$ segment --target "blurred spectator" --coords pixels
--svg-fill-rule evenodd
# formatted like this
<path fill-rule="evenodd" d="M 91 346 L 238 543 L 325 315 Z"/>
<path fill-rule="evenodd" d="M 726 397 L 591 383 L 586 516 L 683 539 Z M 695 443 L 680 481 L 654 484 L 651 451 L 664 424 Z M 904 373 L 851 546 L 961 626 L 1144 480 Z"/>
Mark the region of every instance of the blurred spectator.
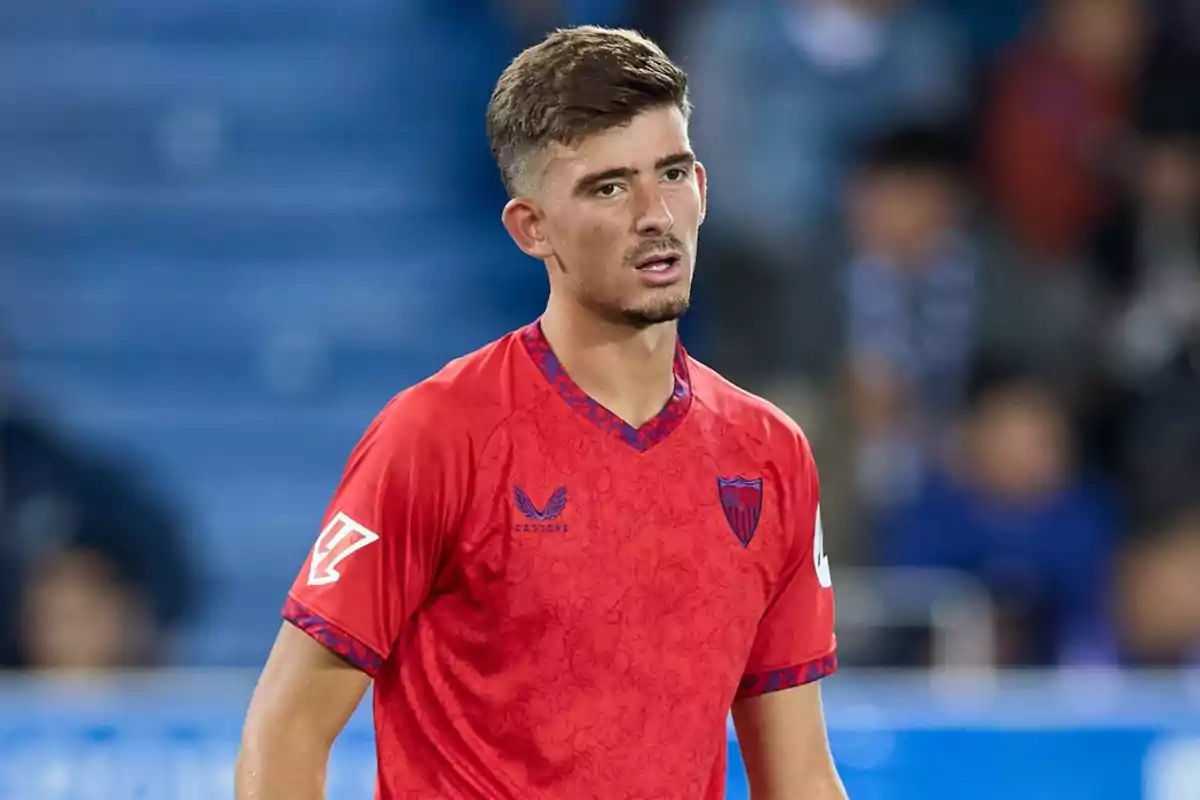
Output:
<path fill-rule="evenodd" d="M 785 269 L 795 262 L 794 245 L 816 232 L 834 211 L 848 157 L 869 137 L 906 119 L 953 117 L 964 100 L 961 65 L 954 34 L 940 17 L 905 0 L 786 0 L 751 4 L 718 1 L 693 10 L 675 42 L 689 74 L 697 110 L 693 128 L 694 141 L 712 182 L 710 225 L 782 260 Z"/>
<path fill-rule="evenodd" d="M 995 96 L 985 116 L 985 158 L 993 201 L 1022 248 L 1040 262 L 1055 264 L 1070 260 L 1109 203 L 1109 182 L 1124 143 L 1131 91 L 1147 25 L 1144 6 L 1136 0 L 1051 0 L 1039 24 L 1009 53 L 996 78 Z"/>
<path fill-rule="evenodd" d="M 1099 229 L 1093 256 L 1105 305 L 1113 318 L 1108 347 L 1110 371 L 1121 383 L 1130 384 L 1161 369 L 1200 325 L 1200 97 L 1193 88 L 1200 71 L 1200 59 L 1167 49 L 1156 54 L 1146 74 L 1140 105 L 1139 134 L 1129 197 Z"/>
<path fill-rule="evenodd" d="M 966 227 L 966 200 L 962 159 L 952 138 L 932 130 L 910 127 L 887 135 L 868 148 L 849 191 L 850 257 L 846 277 L 848 343 L 847 364 L 859 443 L 860 485 L 864 498 L 873 506 L 890 504 L 910 493 L 928 454 L 957 406 L 972 352 L 977 301 L 975 251 Z"/>
<path fill-rule="evenodd" d="M 1143 76 L 1139 102 L 1138 129 L 1127 189 L 1121 202 L 1099 227 L 1091 246 L 1092 288 L 1100 312 L 1092 389 L 1085 404 L 1089 446 L 1096 459 L 1124 481 L 1134 480 L 1125 446 L 1130 418 L 1145 393 L 1200 333 L 1200 97 L 1190 88 L 1200 70 L 1199 58 L 1172 45 L 1156 49 Z"/>
<path fill-rule="evenodd" d="M 691 128 L 694 148 L 707 167 L 711 189 L 704 238 L 704 268 L 698 274 L 697 297 L 715 299 L 708 305 L 714 365 L 743 385 L 762 390 L 782 371 L 808 378 L 824 377 L 828 334 L 836 285 L 810 258 L 813 247 L 840 218 L 838 205 L 848 165 L 867 140 L 905 120 L 937 120 L 956 117 L 966 96 L 956 38 L 940 16 L 908 0 L 770 0 L 761 4 L 713 0 L 686 13 L 670 47 L 688 71 L 696 109 Z"/>
<path fill-rule="evenodd" d="M 1126 481 L 1131 501 L 1144 527 L 1182 505 L 1200 500 L 1200 335 L 1191 339 L 1158 373 L 1142 381 L 1135 390 L 1129 392 L 1127 419 L 1121 430 L 1123 475 Z"/>
<path fill-rule="evenodd" d="M 1121 640 L 1128 662 L 1138 666 L 1179 666 L 1200 661 L 1200 558 L 1200 505 L 1192 494 L 1192 503 L 1168 517 L 1129 548 L 1120 573 L 1118 601 Z"/>
<path fill-rule="evenodd" d="M 182 617 L 191 598 L 191 575 L 177 526 L 170 512 L 120 470 L 70 445 L 18 405 L 12 391 L 6 391 L 4 361 L 0 358 L 0 667 L 35 668 L 96 668 L 148 665 L 162 660 L 167 634 Z"/>
<path fill-rule="evenodd" d="M 915 499 L 885 516 L 879 528 L 880 544 L 887 565 L 949 568 L 972 574 L 988 587 L 996 604 L 998 661 L 1006 665 L 1043 665 L 1105 662 L 1115 657 L 1109 617 L 1111 563 L 1118 529 L 1117 508 L 1109 492 L 1076 463 L 1066 410 L 1045 387 L 1012 370 L 981 370 L 975 379 L 958 446 L 944 468 L 931 475 Z"/>

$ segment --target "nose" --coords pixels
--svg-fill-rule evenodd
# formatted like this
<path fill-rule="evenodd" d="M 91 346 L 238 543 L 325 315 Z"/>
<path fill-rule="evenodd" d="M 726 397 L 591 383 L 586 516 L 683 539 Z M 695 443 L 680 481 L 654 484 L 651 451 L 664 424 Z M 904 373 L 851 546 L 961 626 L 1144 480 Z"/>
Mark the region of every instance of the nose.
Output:
<path fill-rule="evenodd" d="M 665 197 L 656 186 L 644 190 L 641 195 L 636 224 L 638 234 L 646 237 L 662 236 L 671 231 L 674 221 Z"/>

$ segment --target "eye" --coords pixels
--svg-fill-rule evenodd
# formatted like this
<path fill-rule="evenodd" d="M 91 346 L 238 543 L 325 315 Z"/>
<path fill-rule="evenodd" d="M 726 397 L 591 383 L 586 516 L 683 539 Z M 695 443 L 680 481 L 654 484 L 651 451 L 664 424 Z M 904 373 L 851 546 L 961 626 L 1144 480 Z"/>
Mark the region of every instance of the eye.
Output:
<path fill-rule="evenodd" d="M 665 171 L 664 175 L 669 182 L 677 182 L 686 180 L 690 172 L 685 168 L 681 167 L 673 167 Z"/>
<path fill-rule="evenodd" d="M 616 196 L 619 192 L 621 188 L 619 184 L 613 183 L 599 185 L 594 191 L 595 196 L 606 198 L 611 198 Z"/>

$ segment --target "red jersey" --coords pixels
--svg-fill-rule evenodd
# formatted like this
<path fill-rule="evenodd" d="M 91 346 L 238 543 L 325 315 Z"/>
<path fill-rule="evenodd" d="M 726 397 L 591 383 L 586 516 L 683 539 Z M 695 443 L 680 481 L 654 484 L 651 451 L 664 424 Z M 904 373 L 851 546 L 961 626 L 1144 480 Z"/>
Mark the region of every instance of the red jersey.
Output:
<path fill-rule="evenodd" d="M 675 392 L 657 417 L 636 430 L 584 394 L 564 371 L 536 322 L 462 359 L 392 399 L 353 451 L 317 542 L 287 597 L 285 618 L 373 677 L 379 798 L 722 798 L 725 791 L 726 721 L 733 700 L 817 680 L 835 671 L 834 602 L 819 522 L 817 473 L 808 444 L 798 427 L 774 406 L 735 387 L 677 349 Z"/>

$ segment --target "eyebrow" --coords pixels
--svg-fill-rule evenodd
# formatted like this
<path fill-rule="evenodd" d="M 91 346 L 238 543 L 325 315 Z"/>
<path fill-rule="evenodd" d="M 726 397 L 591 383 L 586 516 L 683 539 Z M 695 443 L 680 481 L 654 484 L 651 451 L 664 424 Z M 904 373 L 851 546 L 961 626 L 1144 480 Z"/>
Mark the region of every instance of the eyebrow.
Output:
<path fill-rule="evenodd" d="M 586 194 L 599 185 L 611 180 L 632 178 L 638 174 L 638 170 L 628 167 L 621 167 L 585 175 L 576 182 L 575 189 L 576 194 Z M 696 162 L 696 157 L 692 152 L 685 151 L 659 158 L 654 165 L 655 172 L 674 167 L 690 166 Z"/>

